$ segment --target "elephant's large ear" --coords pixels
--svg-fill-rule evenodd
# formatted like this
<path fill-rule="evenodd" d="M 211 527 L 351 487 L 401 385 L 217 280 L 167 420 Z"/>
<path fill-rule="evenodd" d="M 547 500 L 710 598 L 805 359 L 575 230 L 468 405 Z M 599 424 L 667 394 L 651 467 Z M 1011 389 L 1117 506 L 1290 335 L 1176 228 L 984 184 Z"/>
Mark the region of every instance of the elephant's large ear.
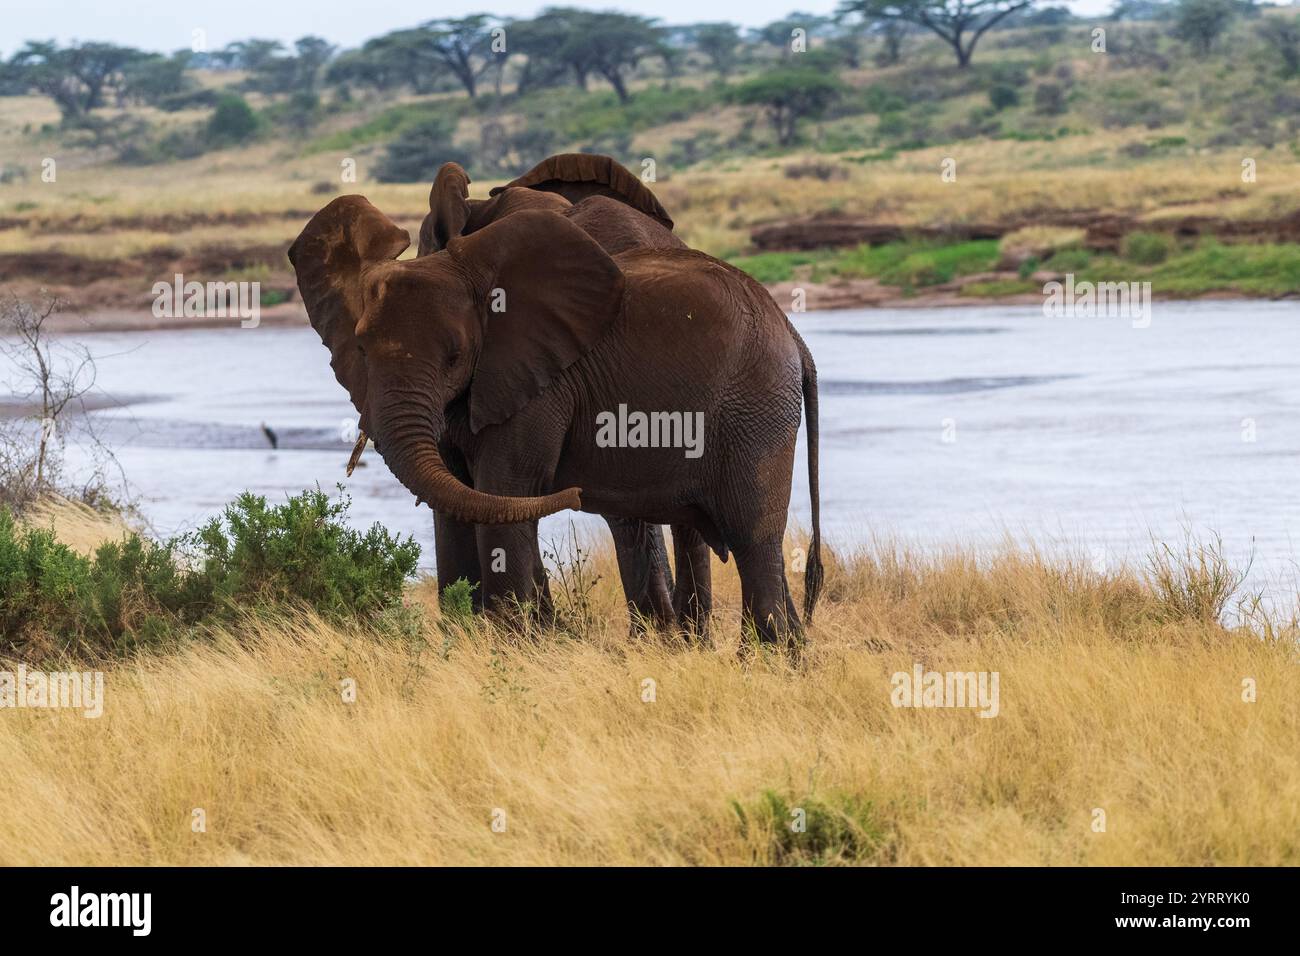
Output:
<path fill-rule="evenodd" d="M 363 197 L 354 195 L 336 198 L 313 217 L 289 249 L 288 256 L 296 271 L 298 286 L 313 327 L 329 350 L 336 379 L 347 389 L 354 406 L 361 412 L 365 401 L 366 386 L 364 361 L 357 346 L 355 330 L 362 314 L 362 278 L 368 269 L 396 258 L 411 244 L 409 236 Z"/>
<path fill-rule="evenodd" d="M 560 374 L 594 347 L 621 313 L 625 278 L 617 265 L 586 232 L 555 211 L 522 211 L 451 243 L 448 251 L 472 278 L 484 312 L 484 334 L 470 389 L 470 424 L 473 431 L 508 420 Z"/>
<path fill-rule="evenodd" d="M 634 174 L 611 157 L 597 154 L 567 153 L 549 157 L 520 177 L 503 186 L 493 188 L 488 195 L 494 196 L 508 188 L 521 187 L 557 193 L 575 204 L 592 195 L 604 195 L 620 200 L 656 220 L 672 231 L 674 222 L 650 189 Z"/>
<path fill-rule="evenodd" d="M 448 162 L 441 166 L 431 189 L 429 200 L 430 211 L 421 228 L 419 252 L 421 256 L 444 249 L 451 239 L 461 235 L 472 211 L 468 195 L 468 188 L 471 181 L 465 170 L 456 162 Z"/>

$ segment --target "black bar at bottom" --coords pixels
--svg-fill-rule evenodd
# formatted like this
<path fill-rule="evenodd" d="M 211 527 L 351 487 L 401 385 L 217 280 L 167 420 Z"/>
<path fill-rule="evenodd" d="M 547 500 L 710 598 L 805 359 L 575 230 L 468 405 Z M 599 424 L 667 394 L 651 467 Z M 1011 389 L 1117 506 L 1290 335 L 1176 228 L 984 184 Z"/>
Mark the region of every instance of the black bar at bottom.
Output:
<path fill-rule="evenodd" d="M 1296 871 L 1281 869 L 620 869 L 529 870 L 525 869 L 49 869 L 0 870 L 0 929 L 6 944 L 37 936 L 52 941 L 75 934 L 80 942 L 111 939 L 129 945 L 147 940 L 221 942 L 318 941 L 335 945 L 352 937 L 370 944 L 426 931 L 449 942 L 470 932 L 495 941 L 499 934 L 537 935 L 532 944 L 557 931 L 567 940 L 625 930 L 630 942 L 643 934 L 707 932 L 732 939 L 845 932 L 862 941 L 902 933 L 928 945 L 940 940 L 1013 940 L 1021 936 L 1041 940 L 1044 929 L 1062 940 L 1097 937 L 1187 940 L 1194 936 L 1229 944 L 1246 932 L 1294 930 Z"/>

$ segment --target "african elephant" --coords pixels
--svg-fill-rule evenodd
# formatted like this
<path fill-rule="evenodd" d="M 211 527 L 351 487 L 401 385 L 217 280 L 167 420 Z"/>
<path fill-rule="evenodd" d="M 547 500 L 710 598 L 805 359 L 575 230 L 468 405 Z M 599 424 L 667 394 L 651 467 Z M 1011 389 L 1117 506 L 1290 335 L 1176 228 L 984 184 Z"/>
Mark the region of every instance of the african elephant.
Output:
<path fill-rule="evenodd" d="M 429 196 L 430 210 L 419 229 L 419 257 L 441 250 L 453 238 L 475 232 L 520 211 L 544 209 L 562 214 L 583 229 L 610 255 L 641 248 L 686 248 L 672 232 L 673 222 L 649 188 L 611 157 L 591 154 L 562 154 L 550 157 L 512 183 L 493 189 L 488 200 L 469 199 L 470 176 L 456 163 L 445 163 L 439 170 Z M 677 576 L 670 571 L 661 527 L 613 515 L 605 517 L 614 540 L 620 575 L 635 627 L 643 620 L 665 626 L 675 621 L 688 632 L 704 633 L 711 610 L 711 570 L 708 546 L 693 528 L 683 525 L 672 528 Z M 474 527 L 435 514 L 435 541 L 440 590 L 461 577 L 480 585 L 484 571 L 477 562 Z M 446 457 L 459 457 L 459 449 L 444 449 Z M 540 604 L 549 605 L 549 593 L 542 589 Z M 504 563 L 508 566 L 515 558 L 507 555 Z"/>
<path fill-rule="evenodd" d="M 806 346 L 765 290 L 742 272 L 703 253 L 681 249 L 636 250 L 611 257 L 581 228 L 553 210 L 526 210 L 449 242 L 445 250 L 413 260 L 396 261 L 410 237 L 361 196 L 336 198 L 312 218 L 289 251 L 311 322 L 331 350 L 331 365 L 361 411 L 362 426 L 397 479 L 440 514 L 474 525 L 481 567 L 498 547 L 530 558 L 483 580 L 484 598 L 535 600 L 546 579 L 536 544 L 536 521 L 564 509 L 693 527 L 722 559 L 734 553 L 741 579 L 744 618 L 766 642 L 802 631 L 785 576 L 782 549 L 801 404 L 806 407 L 813 536 L 805 575 L 804 614 L 810 621 L 821 584 L 816 371 Z M 444 458 L 445 439 L 466 453 L 454 465 Z M 692 456 L 686 428 L 695 420 L 700 453 Z M 645 420 L 660 431 L 648 440 Z"/>

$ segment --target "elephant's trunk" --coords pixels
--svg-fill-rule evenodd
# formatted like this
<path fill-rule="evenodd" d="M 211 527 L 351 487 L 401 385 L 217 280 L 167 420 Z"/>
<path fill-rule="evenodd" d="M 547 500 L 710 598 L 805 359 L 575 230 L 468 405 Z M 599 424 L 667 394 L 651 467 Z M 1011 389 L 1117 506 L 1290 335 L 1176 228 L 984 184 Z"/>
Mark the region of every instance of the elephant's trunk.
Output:
<path fill-rule="evenodd" d="M 504 524 L 531 521 L 567 509 L 580 510 L 580 489 L 572 488 L 542 497 L 507 497 L 486 494 L 467 487 L 449 471 L 438 449 L 444 425 L 442 418 L 429 412 L 409 413 L 378 415 L 372 425 L 381 422 L 381 444 L 376 443 L 376 447 L 394 474 L 405 487 L 416 495 L 418 503 L 428 503 L 433 510 L 450 518 L 474 524 Z"/>

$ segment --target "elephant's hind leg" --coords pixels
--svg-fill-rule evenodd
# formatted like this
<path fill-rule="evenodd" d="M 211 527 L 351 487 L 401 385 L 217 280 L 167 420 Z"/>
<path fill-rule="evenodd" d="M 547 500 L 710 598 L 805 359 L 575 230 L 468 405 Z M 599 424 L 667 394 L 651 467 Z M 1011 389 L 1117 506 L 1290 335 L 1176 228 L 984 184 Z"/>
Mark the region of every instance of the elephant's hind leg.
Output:
<path fill-rule="evenodd" d="M 712 609 L 711 568 L 711 552 L 700 532 L 690 525 L 673 524 L 672 531 L 676 577 L 673 592 L 673 609 L 680 627 L 689 635 L 706 636 Z"/>
<path fill-rule="evenodd" d="M 782 535 L 778 534 L 770 538 L 736 544 L 734 551 L 738 571 L 741 579 L 743 611 L 742 626 L 747 630 L 752 626 L 761 643 L 785 645 L 802 640 L 802 627 L 785 578 Z"/>
<path fill-rule="evenodd" d="M 643 632 L 648 623 L 661 628 L 671 625 L 674 615 L 673 603 L 669 595 L 672 579 L 662 527 L 638 520 L 606 516 L 614 541 L 619 571 L 630 613 L 633 632 Z"/>

